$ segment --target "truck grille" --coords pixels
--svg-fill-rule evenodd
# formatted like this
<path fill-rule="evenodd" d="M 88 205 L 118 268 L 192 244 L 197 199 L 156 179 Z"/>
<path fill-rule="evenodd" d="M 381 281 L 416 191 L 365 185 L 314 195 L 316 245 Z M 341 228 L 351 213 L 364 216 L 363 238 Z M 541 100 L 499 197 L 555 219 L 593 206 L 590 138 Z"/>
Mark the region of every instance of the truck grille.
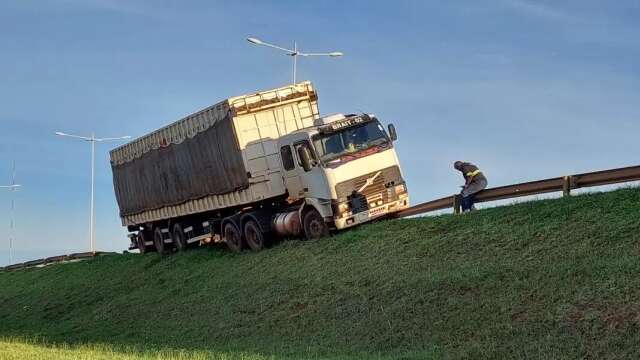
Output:
<path fill-rule="evenodd" d="M 381 204 L 389 201 L 390 195 L 386 185 L 389 184 L 397 184 L 402 182 L 399 168 L 395 166 L 372 172 L 350 180 L 345 181 L 336 185 L 336 191 L 339 202 L 349 199 L 351 203 L 353 214 L 369 209 L 369 203 L 375 203 L 381 200 Z M 363 187 L 365 188 L 360 192 L 356 192 Z M 366 187 L 367 181 L 371 181 Z M 369 180 L 373 178 L 373 181 Z"/>

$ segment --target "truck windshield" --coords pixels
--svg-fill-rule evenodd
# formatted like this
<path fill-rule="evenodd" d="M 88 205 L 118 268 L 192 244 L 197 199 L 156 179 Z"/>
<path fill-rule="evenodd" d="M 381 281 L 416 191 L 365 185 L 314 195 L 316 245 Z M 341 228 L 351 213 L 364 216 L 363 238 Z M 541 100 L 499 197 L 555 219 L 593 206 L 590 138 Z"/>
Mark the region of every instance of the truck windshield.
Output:
<path fill-rule="evenodd" d="M 390 142 L 383 128 L 378 121 L 374 121 L 345 129 L 334 133 L 318 135 L 314 139 L 314 146 L 322 162 L 325 163 L 341 158 L 343 156 L 348 155 L 375 147 L 387 147 Z"/>

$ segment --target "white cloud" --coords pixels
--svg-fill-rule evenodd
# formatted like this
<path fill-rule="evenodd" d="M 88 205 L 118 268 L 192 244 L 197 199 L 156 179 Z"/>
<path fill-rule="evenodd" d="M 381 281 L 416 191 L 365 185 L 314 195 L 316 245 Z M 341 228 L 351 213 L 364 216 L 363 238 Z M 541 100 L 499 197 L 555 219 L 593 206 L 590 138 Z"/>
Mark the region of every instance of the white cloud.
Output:
<path fill-rule="evenodd" d="M 507 0 L 505 3 L 510 7 L 525 14 L 534 16 L 550 20 L 566 22 L 574 22 L 579 19 L 574 14 L 560 10 L 560 9 L 538 1 L 524 0 Z"/>
<path fill-rule="evenodd" d="M 559 34 L 574 42 L 583 44 L 588 43 L 604 44 L 627 47 L 637 46 L 640 35 L 640 28 L 634 23 L 626 22 L 613 12 L 603 12 L 594 7 L 582 6 L 574 6 L 570 9 L 566 6 L 562 8 L 551 3 L 537 0 L 502 0 L 503 4 L 509 9 L 522 15 L 538 19 L 550 23 L 562 32 Z"/>
<path fill-rule="evenodd" d="M 118 0 L 54 0 L 53 3 L 60 3 L 79 7 L 92 8 L 100 10 L 115 12 L 124 14 L 145 15 L 145 16 L 150 14 L 149 9 L 144 8 L 139 2 Z"/>

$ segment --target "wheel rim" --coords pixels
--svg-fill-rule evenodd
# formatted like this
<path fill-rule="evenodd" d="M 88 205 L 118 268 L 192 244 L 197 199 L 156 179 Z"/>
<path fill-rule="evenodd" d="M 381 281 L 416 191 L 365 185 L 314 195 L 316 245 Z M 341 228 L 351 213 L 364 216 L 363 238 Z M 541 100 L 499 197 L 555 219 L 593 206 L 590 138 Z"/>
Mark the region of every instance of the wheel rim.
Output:
<path fill-rule="evenodd" d="M 321 216 L 317 212 L 313 211 L 314 212 L 308 213 L 305 217 L 305 231 L 309 239 L 317 239 L 327 235 L 327 230 L 326 225 Z"/>
<path fill-rule="evenodd" d="M 310 228 L 310 233 L 311 233 L 313 237 L 320 237 L 323 233 L 323 226 L 318 219 L 314 217 L 310 222 L 309 226 Z"/>
<path fill-rule="evenodd" d="M 156 249 L 159 253 L 163 253 L 164 251 L 164 241 L 162 237 L 162 235 L 160 231 L 156 231 L 154 234 L 154 241 Z"/>
<path fill-rule="evenodd" d="M 184 233 L 182 229 L 182 227 L 176 226 L 174 230 L 174 234 L 173 235 L 175 243 L 176 248 L 180 251 L 182 251 L 186 249 L 186 243 Z"/>
<path fill-rule="evenodd" d="M 232 250 L 237 251 L 241 250 L 240 249 L 240 238 L 237 231 L 235 229 L 233 225 L 227 225 L 225 228 L 225 236 L 226 240 L 231 246 Z"/>
<path fill-rule="evenodd" d="M 178 233 L 177 233 L 174 235 L 176 248 L 179 250 L 184 250 L 184 244 L 183 242 L 184 240 L 182 235 Z"/>
<path fill-rule="evenodd" d="M 245 237 L 250 247 L 254 250 L 259 250 L 263 248 L 264 244 L 264 240 L 255 225 L 249 222 L 245 227 Z"/>
<path fill-rule="evenodd" d="M 137 242 L 138 248 L 141 254 L 147 253 L 146 252 L 146 246 L 144 237 L 145 236 L 141 233 L 138 234 Z"/>

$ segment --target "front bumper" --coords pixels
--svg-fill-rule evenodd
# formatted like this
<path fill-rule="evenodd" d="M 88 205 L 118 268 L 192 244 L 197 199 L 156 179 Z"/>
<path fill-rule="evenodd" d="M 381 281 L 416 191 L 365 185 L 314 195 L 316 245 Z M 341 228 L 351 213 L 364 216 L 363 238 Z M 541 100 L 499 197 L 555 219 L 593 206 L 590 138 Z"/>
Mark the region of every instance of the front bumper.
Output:
<path fill-rule="evenodd" d="M 409 197 L 408 196 L 403 196 L 399 199 L 368 210 L 357 213 L 350 216 L 338 218 L 334 219 L 335 228 L 339 230 L 347 228 L 373 220 L 389 214 L 394 213 L 409 207 Z"/>

